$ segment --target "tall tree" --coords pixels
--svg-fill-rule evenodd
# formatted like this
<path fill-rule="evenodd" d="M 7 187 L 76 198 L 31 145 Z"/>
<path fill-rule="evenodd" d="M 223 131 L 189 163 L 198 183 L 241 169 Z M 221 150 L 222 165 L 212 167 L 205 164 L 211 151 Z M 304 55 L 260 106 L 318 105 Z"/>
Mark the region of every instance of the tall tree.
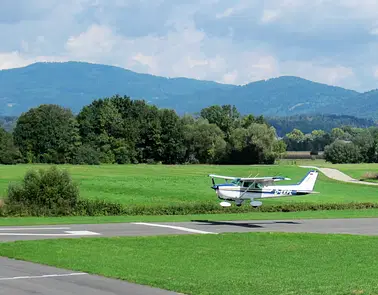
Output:
<path fill-rule="evenodd" d="M 176 113 L 173 110 L 165 109 L 160 110 L 161 132 L 161 140 L 163 148 L 162 161 L 168 164 L 176 164 L 182 162 L 184 159 L 185 154 L 184 135 L 184 131 L 182 122 Z"/>
<path fill-rule="evenodd" d="M 202 109 L 200 113 L 201 117 L 207 119 L 210 124 L 215 124 L 225 133 L 226 139 L 228 139 L 233 129 L 239 127 L 240 121 L 240 114 L 235 106 L 227 105 L 218 106 L 220 105 L 214 105 L 207 108 Z"/>
<path fill-rule="evenodd" d="M 19 117 L 13 133 L 15 142 L 22 154 L 28 162 L 66 163 L 71 162 L 77 148 L 80 144 L 80 140 L 77 123 L 74 116 L 70 110 L 57 105 L 45 104 L 30 110 Z"/>
<path fill-rule="evenodd" d="M 252 123 L 247 129 L 241 128 L 235 129 L 231 135 L 230 140 L 229 162 L 237 164 L 248 164 L 271 163 L 275 161 L 275 153 L 277 150 L 277 146 L 275 146 L 276 136 L 274 127 L 269 127 L 265 124 Z"/>
<path fill-rule="evenodd" d="M 187 148 L 187 154 L 186 156 L 189 162 L 200 163 L 206 163 L 208 164 L 217 163 L 225 156 L 226 150 L 226 142 L 224 139 L 224 134 L 216 124 L 210 124 L 206 119 L 200 118 L 198 120 L 192 121 L 186 120 L 185 129 L 185 144 Z"/>
<path fill-rule="evenodd" d="M 20 152 L 16 146 L 14 144 L 12 135 L 4 130 L 4 129 L 0 127 L 0 164 L 14 164 L 20 161 L 22 157 L 21 156 Z"/>

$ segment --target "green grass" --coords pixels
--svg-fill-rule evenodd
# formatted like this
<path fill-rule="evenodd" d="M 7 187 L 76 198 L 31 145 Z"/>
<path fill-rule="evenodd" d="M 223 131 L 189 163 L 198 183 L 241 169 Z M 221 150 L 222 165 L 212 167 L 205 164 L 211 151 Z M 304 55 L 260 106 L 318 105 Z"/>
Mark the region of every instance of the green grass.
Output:
<path fill-rule="evenodd" d="M 280 165 L 292 165 L 294 162 L 297 165 L 305 165 L 337 169 L 350 176 L 356 179 L 363 179 L 365 174 L 370 172 L 374 173 L 378 173 L 378 163 L 372 163 L 350 164 L 334 164 L 327 162 L 323 160 L 295 160 L 295 162 L 292 160 L 282 160 Z M 363 180 L 368 181 L 368 178 Z M 371 180 L 369 180 L 375 182 L 377 181 Z"/>
<path fill-rule="evenodd" d="M 0 226 L 16 226 L 37 225 L 70 224 L 93 224 L 108 223 L 145 222 L 181 222 L 195 220 L 211 220 L 215 221 L 238 220 L 274 220 L 305 219 L 314 219 L 319 218 L 323 219 L 334 218 L 367 218 L 378 217 L 378 209 L 367 209 L 363 210 L 334 210 L 312 211 L 284 212 L 264 212 L 242 213 L 218 214 L 179 215 L 144 216 L 101 216 L 97 217 L 85 216 L 61 217 L 18 217 L 0 218 Z"/>
<path fill-rule="evenodd" d="M 216 235 L 192 235 L 137 237 L 96 238 L 23 241 L 0 244 L 0 255 L 78 271 L 82 271 L 153 286 L 188 294 L 215 294 L 304 295 L 318 295 L 378 294 L 378 266 L 373 262 L 378 256 L 378 237 L 370 236 L 304 234 L 284 233 L 231 233 Z"/>
<path fill-rule="evenodd" d="M 211 181 L 207 175 L 211 173 L 240 176 L 256 175 L 263 176 L 280 175 L 292 178 L 292 181 L 285 181 L 281 183 L 293 183 L 299 181 L 305 175 L 308 170 L 292 165 L 248 166 L 186 165 L 169 166 L 165 165 L 112 165 L 90 166 L 74 166 L 66 165 L 61 167 L 68 169 L 74 179 L 79 185 L 82 198 L 100 199 L 134 205 L 146 204 L 151 205 L 163 205 L 202 202 L 211 202 L 218 203 L 215 193 L 210 189 Z M 321 193 L 307 196 L 273 199 L 265 199 L 263 204 L 276 204 L 288 202 L 320 202 L 325 203 L 346 202 L 378 202 L 377 188 L 352 184 L 348 184 L 332 180 L 320 173 L 315 189 Z M 16 166 L 0 166 L 0 195 L 5 195 L 7 187 L 9 182 L 21 180 L 27 170 L 32 167 L 44 167 L 44 165 L 18 165 Z"/>

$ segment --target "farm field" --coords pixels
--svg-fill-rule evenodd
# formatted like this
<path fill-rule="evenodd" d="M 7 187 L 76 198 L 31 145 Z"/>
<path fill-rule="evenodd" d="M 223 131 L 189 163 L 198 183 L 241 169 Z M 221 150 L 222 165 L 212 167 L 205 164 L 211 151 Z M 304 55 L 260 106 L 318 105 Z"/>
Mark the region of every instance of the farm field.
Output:
<path fill-rule="evenodd" d="M 112 165 L 90 166 L 75 166 L 67 165 L 59 167 L 68 170 L 79 185 L 81 197 L 92 199 L 100 199 L 130 205 L 167 205 L 200 202 L 211 202 L 218 203 L 215 193 L 210 189 L 211 180 L 207 175 L 211 173 L 226 175 L 247 176 L 252 175 L 267 176 L 280 175 L 291 178 L 291 181 L 285 181 L 281 183 L 293 183 L 299 181 L 309 169 L 300 168 L 294 165 L 282 164 L 266 166 L 227 166 L 205 165 L 179 165 L 175 166 L 161 165 Z M 332 180 L 320 173 L 315 188 L 320 194 L 297 197 L 292 197 L 277 199 L 265 199 L 263 204 L 276 204 L 288 202 L 325 203 L 378 202 L 377 188 L 368 186 L 344 183 Z M 48 167 L 45 165 L 18 165 L 16 166 L 0 166 L 0 196 L 5 194 L 9 182 L 21 180 L 28 169 Z M 366 169 L 375 169 L 364 165 L 349 165 L 348 169 L 354 173 L 361 173 Z M 322 164 L 317 161 L 313 165 Z M 310 165 L 310 161 L 305 165 Z"/>
<path fill-rule="evenodd" d="M 376 281 L 378 274 L 378 268 L 372 261 L 378 254 L 378 237 L 374 236 L 273 233 L 229 233 L 216 235 L 189 235 L 167 236 L 69 239 L 30 241 L 22 241 L 0 244 L 0 255 L 68 269 L 106 276 L 167 289 L 186 294 L 250 294 L 252 289 L 254 294 L 310 295 L 365 294 L 377 294 L 378 288 Z"/>

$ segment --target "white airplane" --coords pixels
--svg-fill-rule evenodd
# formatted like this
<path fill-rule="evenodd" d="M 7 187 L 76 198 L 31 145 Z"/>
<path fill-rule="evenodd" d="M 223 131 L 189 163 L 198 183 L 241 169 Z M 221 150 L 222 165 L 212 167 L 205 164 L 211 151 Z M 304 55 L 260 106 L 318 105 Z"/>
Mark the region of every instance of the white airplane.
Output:
<path fill-rule="evenodd" d="M 309 171 L 305 177 L 301 181 L 296 184 L 284 185 L 274 185 L 274 182 L 285 180 L 290 180 L 292 179 L 279 176 L 269 177 L 263 177 L 243 178 L 217 175 L 211 174 L 209 175 L 212 179 L 213 186 L 210 188 L 214 189 L 219 199 L 223 201 L 219 204 L 223 207 L 227 207 L 231 206 L 231 203 L 225 201 L 234 201 L 237 206 L 241 206 L 244 200 L 250 200 L 250 205 L 254 207 L 258 207 L 262 205 L 262 202 L 258 201 L 254 201 L 254 199 L 271 198 L 288 197 L 298 195 L 304 195 L 316 193 L 313 189 L 318 176 L 318 171 Z M 226 180 L 226 183 L 220 184 L 216 184 L 214 178 L 221 178 Z M 231 179 L 231 183 L 227 181 Z"/>

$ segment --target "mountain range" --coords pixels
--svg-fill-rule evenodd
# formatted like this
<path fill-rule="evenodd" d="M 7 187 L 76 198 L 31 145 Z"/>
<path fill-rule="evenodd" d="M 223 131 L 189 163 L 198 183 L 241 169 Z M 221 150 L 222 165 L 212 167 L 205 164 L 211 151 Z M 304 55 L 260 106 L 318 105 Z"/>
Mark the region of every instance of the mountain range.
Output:
<path fill-rule="evenodd" d="M 109 97 L 118 94 L 122 96 L 126 95 L 134 99 L 143 99 L 159 107 L 172 108 L 179 114 L 199 112 L 203 108 L 211 105 L 234 104 L 242 114 L 262 115 L 271 117 L 282 116 L 289 116 L 305 114 L 324 114 L 347 115 L 374 120 L 378 119 L 378 90 L 374 90 L 364 93 L 311 81 L 302 78 L 291 76 L 284 76 L 250 83 L 242 86 L 185 78 L 169 78 L 134 72 L 123 68 L 113 66 L 80 62 L 46 63 L 38 62 L 25 67 L 5 70 L 0 71 L 0 116 L 18 116 L 32 107 L 47 103 L 52 104 L 58 104 L 71 109 L 74 113 L 78 113 L 84 105 L 89 105 L 94 99 Z"/>

